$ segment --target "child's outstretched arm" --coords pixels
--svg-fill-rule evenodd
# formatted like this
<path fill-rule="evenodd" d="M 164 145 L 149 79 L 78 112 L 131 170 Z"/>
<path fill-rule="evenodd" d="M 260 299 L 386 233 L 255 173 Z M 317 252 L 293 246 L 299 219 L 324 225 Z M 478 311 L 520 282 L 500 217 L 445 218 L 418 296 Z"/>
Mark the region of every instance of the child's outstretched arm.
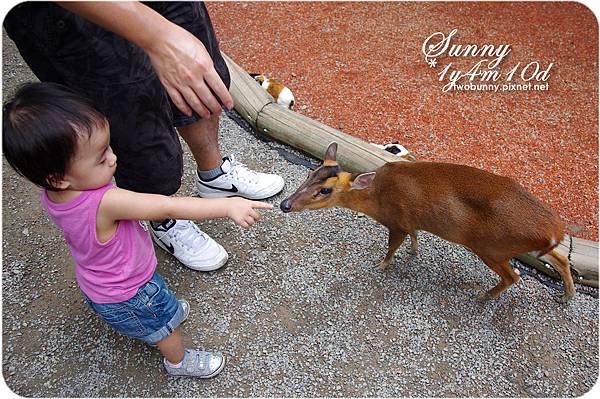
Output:
<path fill-rule="evenodd" d="M 272 209 L 272 204 L 244 199 L 237 197 L 210 199 L 191 197 L 173 197 L 161 195 L 138 193 L 118 188 L 107 190 L 100 204 L 97 217 L 97 226 L 100 230 L 104 227 L 110 229 L 118 220 L 153 220 L 160 221 L 166 219 L 181 219 L 196 220 L 222 218 L 229 218 L 242 227 L 247 228 L 261 218 L 257 209 Z"/>

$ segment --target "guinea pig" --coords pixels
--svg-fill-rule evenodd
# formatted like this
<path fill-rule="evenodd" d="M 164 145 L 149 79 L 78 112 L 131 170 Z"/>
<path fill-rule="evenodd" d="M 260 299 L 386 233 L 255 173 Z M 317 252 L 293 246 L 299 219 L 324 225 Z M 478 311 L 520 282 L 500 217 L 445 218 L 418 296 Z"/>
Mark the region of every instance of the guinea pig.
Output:
<path fill-rule="evenodd" d="M 251 74 L 252 77 L 276 100 L 277 104 L 281 105 L 289 109 L 293 108 L 294 102 L 294 97 L 290 89 L 281 83 L 269 78 L 262 74 Z"/>
<path fill-rule="evenodd" d="M 416 157 L 411 153 L 403 146 L 396 141 L 383 145 L 372 143 L 371 144 L 386 151 L 410 161 L 415 161 Z"/>

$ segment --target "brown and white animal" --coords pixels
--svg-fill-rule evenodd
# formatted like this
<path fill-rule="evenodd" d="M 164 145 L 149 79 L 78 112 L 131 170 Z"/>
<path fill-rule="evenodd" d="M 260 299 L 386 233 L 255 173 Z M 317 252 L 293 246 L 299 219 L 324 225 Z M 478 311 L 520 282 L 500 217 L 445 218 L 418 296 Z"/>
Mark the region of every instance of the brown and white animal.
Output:
<path fill-rule="evenodd" d="M 281 105 L 289 109 L 293 107 L 295 99 L 290 89 L 281 83 L 269 78 L 262 74 L 257 75 L 253 74 L 252 77 L 276 100 L 277 104 Z"/>
<path fill-rule="evenodd" d="M 382 145 L 374 143 L 370 144 L 374 146 L 384 150 L 393 154 L 408 161 L 415 161 L 416 157 L 411 153 L 403 146 L 396 141 Z"/>
<path fill-rule="evenodd" d="M 568 260 L 553 250 L 561 241 L 564 234 L 563 224 L 557 214 L 510 178 L 503 177 L 478 169 L 457 164 L 426 162 L 397 162 L 387 163 L 373 172 L 358 174 L 344 172 L 336 162 L 337 144 L 333 143 L 328 146 L 323 164 L 311 173 L 305 182 L 289 197 L 281 203 L 280 208 L 285 212 L 341 206 L 366 214 L 389 229 L 389 245 L 387 254 L 380 264 L 382 271 L 390 264 L 396 251 L 407 235 L 411 236 L 411 248 L 414 253 L 417 249 L 417 230 L 427 231 L 449 241 L 463 245 L 477 254 L 486 265 L 501 277 L 500 283 L 479 297 L 483 299 L 496 298 L 519 279 L 519 274 L 513 270 L 509 263 L 509 258 L 532 251 L 537 257 L 547 254 L 564 282 L 565 293 L 556 300 L 565 303 L 574 296 L 575 290 Z"/>

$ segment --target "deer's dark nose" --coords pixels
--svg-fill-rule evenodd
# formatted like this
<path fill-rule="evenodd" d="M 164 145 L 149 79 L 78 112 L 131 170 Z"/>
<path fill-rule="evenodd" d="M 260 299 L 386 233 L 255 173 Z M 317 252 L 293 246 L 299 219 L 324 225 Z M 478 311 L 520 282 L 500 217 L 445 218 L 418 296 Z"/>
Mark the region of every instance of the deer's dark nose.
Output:
<path fill-rule="evenodd" d="M 283 212 L 287 213 L 291 211 L 291 204 L 289 200 L 287 199 L 280 203 L 280 208 Z"/>

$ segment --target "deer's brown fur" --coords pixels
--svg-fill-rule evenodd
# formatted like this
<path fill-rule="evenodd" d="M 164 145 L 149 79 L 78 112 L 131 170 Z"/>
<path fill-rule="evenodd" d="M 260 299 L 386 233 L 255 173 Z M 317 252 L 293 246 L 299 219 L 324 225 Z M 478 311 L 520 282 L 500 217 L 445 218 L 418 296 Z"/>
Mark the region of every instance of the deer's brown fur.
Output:
<path fill-rule="evenodd" d="M 568 261 L 554 250 L 564 237 L 564 225 L 556 213 L 513 180 L 478 169 L 462 165 L 431 162 L 400 162 L 388 163 L 369 174 L 353 174 L 342 171 L 335 160 L 337 145 L 333 144 L 328 148 L 324 164 L 312 173 L 296 192 L 282 203 L 282 210 L 297 211 L 337 206 L 349 208 L 366 214 L 389 229 L 389 245 L 387 255 L 380 265 L 383 270 L 391 263 L 394 254 L 407 235 L 411 235 L 412 251 L 417 252 L 416 232 L 422 229 L 449 241 L 463 245 L 478 255 L 487 266 L 500 276 L 501 281 L 483 296 L 487 298 L 496 298 L 519 279 L 518 273 L 513 270 L 509 263 L 509 258 L 532 251 L 538 256 L 548 254 L 552 259 L 552 264 L 562 277 L 565 287 L 565 294 L 558 299 L 564 303 L 574 296 L 575 290 Z"/>

